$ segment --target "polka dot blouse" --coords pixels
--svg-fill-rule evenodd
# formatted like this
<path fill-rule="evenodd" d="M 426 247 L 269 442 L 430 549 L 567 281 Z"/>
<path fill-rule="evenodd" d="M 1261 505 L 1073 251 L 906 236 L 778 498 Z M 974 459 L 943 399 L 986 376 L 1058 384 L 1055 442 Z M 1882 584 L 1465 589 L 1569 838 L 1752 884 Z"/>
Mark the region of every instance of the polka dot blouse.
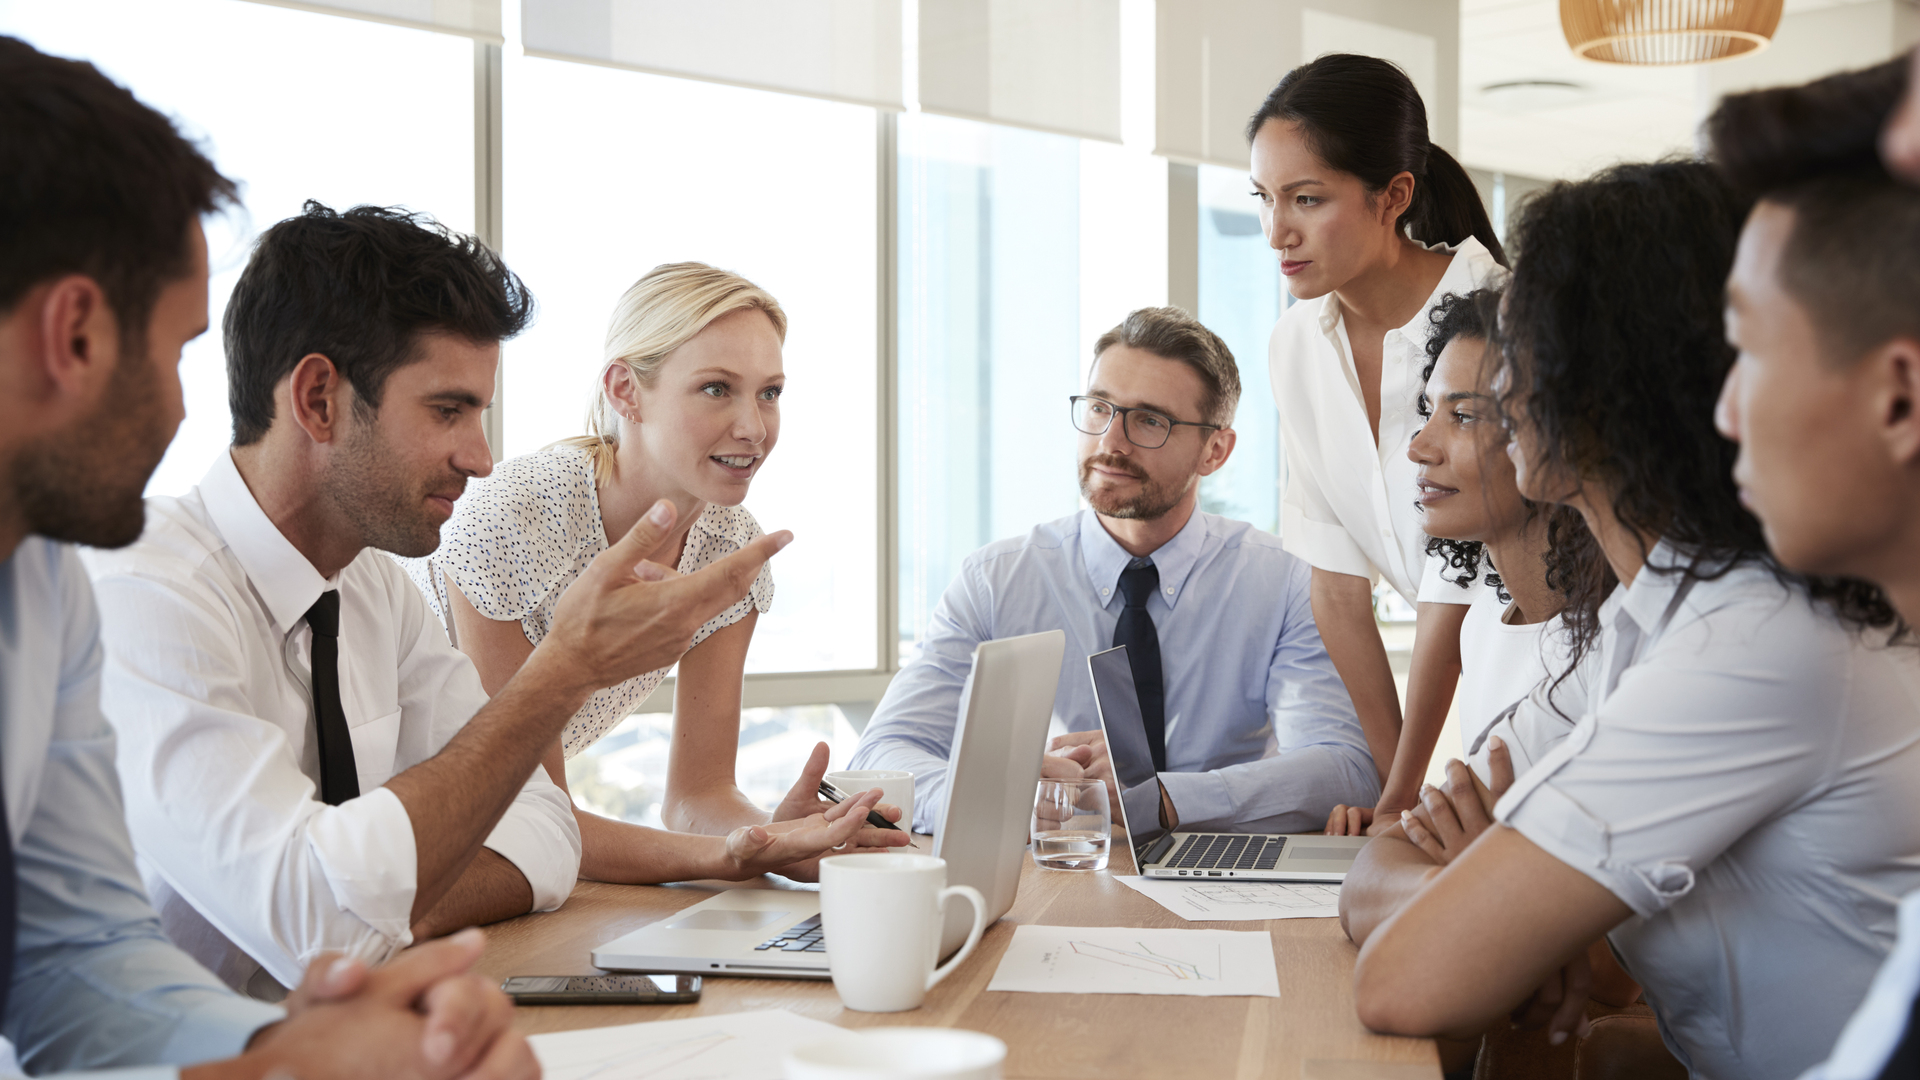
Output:
<path fill-rule="evenodd" d="M 563 592 L 607 545 L 589 453 L 570 447 L 543 451 L 500 462 L 489 477 L 472 481 L 441 531 L 441 545 L 430 557 L 398 560 L 453 636 L 441 573 L 451 578 L 480 614 L 495 621 L 519 620 L 529 641 L 537 645 L 551 627 L 553 609 Z M 606 734 L 658 687 L 670 670 L 664 667 L 594 693 L 563 731 L 563 752 L 568 759 Z M 763 531 L 745 508 L 710 505 L 691 526 L 677 570 L 687 574 L 739 550 Z M 764 567 L 744 598 L 698 629 L 693 644 L 757 611 L 770 609 L 774 590 L 770 569 Z"/>

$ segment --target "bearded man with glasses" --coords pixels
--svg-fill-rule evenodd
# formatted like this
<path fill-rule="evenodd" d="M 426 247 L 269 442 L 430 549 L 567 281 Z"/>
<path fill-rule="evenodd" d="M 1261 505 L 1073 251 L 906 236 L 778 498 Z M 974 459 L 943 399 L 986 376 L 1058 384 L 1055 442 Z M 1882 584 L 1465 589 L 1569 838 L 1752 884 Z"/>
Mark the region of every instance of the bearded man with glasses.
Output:
<path fill-rule="evenodd" d="M 1318 831 L 1336 803 L 1373 805 L 1380 781 L 1347 691 L 1329 659 L 1311 614 L 1309 566 L 1255 526 L 1199 511 L 1199 483 L 1226 463 L 1236 443 L 1232 422 L 1241 389 L 1237 367 L 1225 342 L 1183 311 L 1171 307 L 1139 309 L 1098 339 L 1085 393 L 1070 398 L 1070 419 L 1077 431 L 1080 487 L 1089 508 L 974 552 L 941 598 L 918 654 L 894 679 L 865 731 L 852 768 L 909 770 L 915 777 L 915 828 L 931 832 L 946 802 L 947 762 L 975 647 L 981 642 L 1060 628 L 1068 637 L 1053 716 L 1066 732 L 1053 739 L 1043 776 L 1112 779 L 1086 663 L 1091 654 L 1126 644 L 1162 791 L 1161 815 L 1167 827 L 1270 832 Z"/>

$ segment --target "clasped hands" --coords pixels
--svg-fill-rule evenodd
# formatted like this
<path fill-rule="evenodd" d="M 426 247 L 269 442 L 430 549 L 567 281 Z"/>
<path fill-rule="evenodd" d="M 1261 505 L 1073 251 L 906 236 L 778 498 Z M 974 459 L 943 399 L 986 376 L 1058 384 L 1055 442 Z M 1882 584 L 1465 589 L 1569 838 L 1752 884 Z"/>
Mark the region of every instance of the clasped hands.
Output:
<path fill-rule="evenodd" d="M 1492 784 L 1484 783 L 1462 760 L 1449 760 L 1445 786 L 1423 785 L 1417 806 L 1401 812 L 1397 825 L 1407 839 L 1441 867 L 1448 866 L 1495 823 L 1494 807 L 1515 780 L 1509 751 L 1502 740 L 1494 736 L 1489 742 L 1488 774 Z M 1585 1010 L 1594 984 L 1593 967 L 1585 950 L 1550 975 L 1509 1014 L 1514 1025 L 1527 1029 L 1546 1027 L 1550 1043 L 1560 1046 L 1569 1036 L 1584 1037 L 1591 1029 Z"/>
<path fill-rule="evenodd" d="M 288 1018 L 256 1031 L 242 1057 L 182 1070 L 182 1080 L 262 1080 L 269 1077 L 297 1076 L 302 1080 L 338 1080 L 375 1076 L 391 1080 L 535 1080 L 541 1071 L 524 1037 L 512 1031 L 513 1006 L 501 990 L 472 970 L 485 946 L 480 930 L 469 930 L 415 947 L 376 969 L 335 953 L 322 954 L 309 965 L 301 985 L 286 1000 Z"/>

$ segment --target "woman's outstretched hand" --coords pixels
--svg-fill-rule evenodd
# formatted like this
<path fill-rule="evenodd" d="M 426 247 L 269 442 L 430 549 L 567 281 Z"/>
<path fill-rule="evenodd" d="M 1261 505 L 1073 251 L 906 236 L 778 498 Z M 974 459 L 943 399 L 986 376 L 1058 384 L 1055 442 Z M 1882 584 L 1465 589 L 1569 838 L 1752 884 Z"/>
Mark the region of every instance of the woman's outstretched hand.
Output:
<path fill-rule="evenodd" d="M 795 866 L 841 850 L 850 850 L 863 832 L 877 835 L 866 847 L 901 846 L 911 841 L 908 833 L 877 829 L 865 823 L 866 814 L 877 805 L 881 792 L 877 789 L 860 793 L 823 811 L 802 817 L 737 828 L 726 837 L 726 856 L 730 873 L 723 876 L 736 880 L 776 871 L 790 878 L 804 868 Z"/>

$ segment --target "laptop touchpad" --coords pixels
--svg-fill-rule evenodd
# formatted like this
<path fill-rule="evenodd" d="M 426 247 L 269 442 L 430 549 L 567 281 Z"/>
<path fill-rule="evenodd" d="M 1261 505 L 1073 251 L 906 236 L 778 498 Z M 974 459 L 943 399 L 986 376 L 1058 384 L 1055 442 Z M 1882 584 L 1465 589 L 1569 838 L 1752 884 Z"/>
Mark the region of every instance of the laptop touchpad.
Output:
<path fill-rule="evenodd" d="M 1357 848 L 1300 846 L 1289 848 L 1287 853 L 1291 861 L 1296 862 L 1304 860 L 1324 861 L 1346 865 L 1354 861 L 1358 852 Z"/>
<path fill-rule="evenodd" d="M 766 910 L 710 908 L 697 911 L 665 925 L 664 929 L 733 931 L 756 930 L 779 921 L 791 919 L 792 913 L 781 910 Z"/>

